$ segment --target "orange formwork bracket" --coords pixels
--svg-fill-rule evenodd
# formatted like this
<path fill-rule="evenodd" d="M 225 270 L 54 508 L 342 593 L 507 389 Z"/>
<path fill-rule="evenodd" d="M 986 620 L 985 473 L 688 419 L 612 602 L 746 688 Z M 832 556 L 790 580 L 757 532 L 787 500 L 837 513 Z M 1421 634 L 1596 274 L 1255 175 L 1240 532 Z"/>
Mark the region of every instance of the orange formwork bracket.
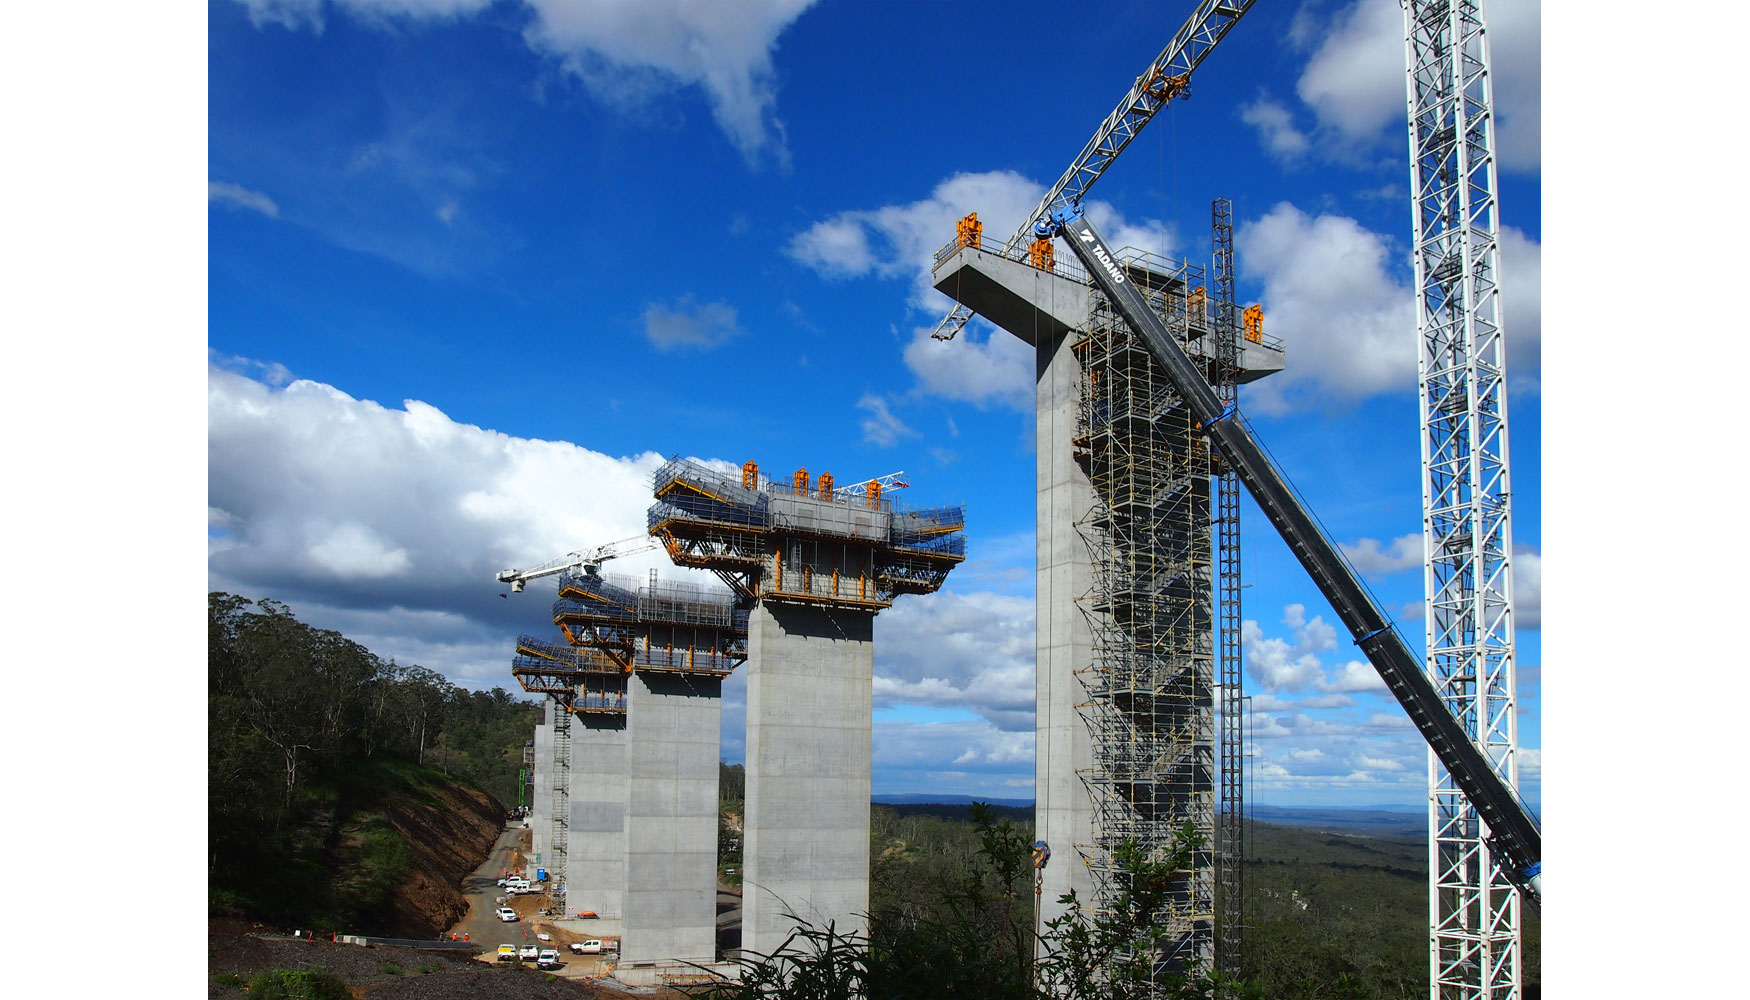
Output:
<path fill-rule="evenodd" d="M 1263 310 L 1261 304 L 1254 304 L 1245 309 L 1242 316 L 1244 338 L 1248 341 L 1256 343 L 1262 341 L 1262 332 Z"/>
<path fill-rule="evenodd" d="M 1187 307 L 1189 314 L 1196 319 L 1202 320 L 1206 319 L 1207 305 L 1207 296 L 1205 287 L 1200 285 L 1191 289 L 1188 296 Z"/>
<path fill-rule="evenodd" d="M 793 474 L 793 489 L 795 494 L 799 496 L 806 496 L 809 492 L 809 476 L 805 468 L 800 468 Z"/>
<path fill-rule="evenodd" d="M 753 489 L 758 489 L 758 465 L 751 459 L 742 465 L 742 484 L 744 488 Z"/>
<path fill-rule="evenodd" d="M 829 472 L 823 472 L 819 478 L 818 483 L 819 498 L 824 501 L 833 501 L 833 475 Z"/>
<path fill-rule="evenodd" d="M 976 212 L 971 212 L 957 223 L 957 242 L 959 246 L 976 248 L 981 244 L 982 228 L 982 223 L 978 220 Z"/>
<path fill-rule="evenodd" d="M 1029 245 L 1029 261 L 1032 266 L 1040 270 L 1051 271 L 1054 267 L 1054 241 L 1050 239 L 1039 239 Z"/>

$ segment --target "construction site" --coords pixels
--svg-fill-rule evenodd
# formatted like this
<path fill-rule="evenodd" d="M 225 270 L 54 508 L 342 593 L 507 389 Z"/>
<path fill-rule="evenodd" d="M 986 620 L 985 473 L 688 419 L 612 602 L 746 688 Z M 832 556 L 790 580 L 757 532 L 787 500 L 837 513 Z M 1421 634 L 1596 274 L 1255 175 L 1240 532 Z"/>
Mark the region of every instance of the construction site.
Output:
<path fill-rule="evenodd" d="M 1186 826 L 1204 845 L 1175 877 L 1149 960 L 1157 980 L 1246 969 L 1247 711 L 1242 654 L 1241 493 L 1244 489 L 1311 578 L 1429 747 L 1429 996 L 1486 1000 L 1520 997 L 1520 911 L 1540 893 L 1540 830 L 1517 794 L 1510 506 L 1488 52 L 1480 5 L 1462 0 L 1411 0 L 1406 9 L 1427 602 L 1424 654 L 1413 653 L 1252 433 L 1239 388 L 1289 367 L 1293 332 L 1268 330 L 1262 306 L 1237 299 L 1233 203 L 1211 191 L 1206 262 L 1108 246 L 1079 209 L 1083 196 L 1157 112 L 1188 93 L 1193 72 L 1252 5 L 1202 1 L 1016 233 L 987 238 L 977 212 L 964 217 L 931 262 L 933 286 L 955 302 L 935 336 L 951 342 L 975 315 L 1034 350 L 1036 459 L 1035 832 L 1056 856 L 1037 870 L 1041 922 L 1065 915 L 1059 899 L 1072 890 L 1091 918 L 1125 895 L 1124 853 L 1163 857 Z M 553 637 L 521 636 L 511 670 L 525 690 L 548 698 L 531 755 L 534 846 L 553 911 L 621 941 L 617 979 L 647 986 L 705 969 L 736 975 L 715 949 L 717 781 L 723 679 L 746 667 L 747 710 L 742 952 L 775 952 L 801 920 L 853 934 L 867 930 L 874 617 L 904 595 L 932 595 L 966 557 L 965 508 L 897 503 L 895 478 L 838 486 L 830 473 L 766 477 L 758 468 L 673 458 L 654 473 L 645 535 L 498 576 L 513 585 L 557 575 Z M 602 575 L 603 561 L 657 545 L 675 566 L 712 573 L 720 585 Z"/>

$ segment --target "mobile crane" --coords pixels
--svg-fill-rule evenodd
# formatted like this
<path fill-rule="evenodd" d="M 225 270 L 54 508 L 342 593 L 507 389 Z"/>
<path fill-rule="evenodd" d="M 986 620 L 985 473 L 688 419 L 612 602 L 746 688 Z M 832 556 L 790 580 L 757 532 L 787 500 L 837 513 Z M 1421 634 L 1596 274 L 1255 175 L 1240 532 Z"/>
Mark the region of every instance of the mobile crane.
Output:
<path fill-rule="evenodd" d="M 1234 404 L 1223 405 L 1214 390 L 1128 278 L 1125 269 L 1076 204 L 1065 199 L 1033 225 L 1040 240 L 1061 236 L 1179 391 L 1201 431 L 1208 435 L 1350 632 L 1356 642 L 1485 823 L 1492 848 L 1507 861 L 1508 875 L 1535 905 L 1541 897 L 1541 831 L 1514 791 L 1491 767 L 1486 757 L 1440 698 L 1426 673 L 1330 540 L 1253 437 Z"/>
<path fill-rule="evenodd" d="M 579 568 L 587 576 L 598 576 L 601 564 L 612 559 L 650 550 L 659 544 L 658 540 L 645 536 L 635 536 L 588 549 L 575 551 L 528 569 L 508 569 L 500 571 L 495 578 L 498 582 L 510 584 L 510 593 L 522 593 L 528 581 Z"/>

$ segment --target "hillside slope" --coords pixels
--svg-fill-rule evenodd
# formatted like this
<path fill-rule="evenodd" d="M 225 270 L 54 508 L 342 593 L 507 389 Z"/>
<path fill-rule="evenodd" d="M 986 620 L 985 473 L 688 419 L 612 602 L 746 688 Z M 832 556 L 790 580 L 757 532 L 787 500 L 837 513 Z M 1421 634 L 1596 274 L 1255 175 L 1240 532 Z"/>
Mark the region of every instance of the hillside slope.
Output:
<path fill-rule="evenodd" d="M 263 831 L 263 842 L 289 844 L 286 854 L 260 857 L 251 878 L 209 883 L 213 914 L 240 917 L 272 925 L 395 937 L 428 938 L 450 927 L 468 909 L 460 884 L 485 859 L 504 824 L 505 808 L 487 793 L 411 762 L 375 757 L 350 761 L 313 783 L 299 823 L 282 837 Z"/>

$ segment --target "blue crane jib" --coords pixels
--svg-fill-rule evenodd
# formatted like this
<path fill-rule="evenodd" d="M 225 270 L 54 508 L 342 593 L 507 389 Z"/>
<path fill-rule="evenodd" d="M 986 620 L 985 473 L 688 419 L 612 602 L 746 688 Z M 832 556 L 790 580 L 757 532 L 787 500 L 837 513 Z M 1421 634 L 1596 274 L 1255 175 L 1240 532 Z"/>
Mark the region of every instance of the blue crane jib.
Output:
<path fill-rule="evenodd" d="M 1060 204 L 1034 225 L 1041 239 L 1061 235 L 1121 316 L 1163 368 L 1196 419 L 1317 586 L 1436 755 L 1487 824 L 1491 842 L 1508 864 L 1509 874 L 1535 902 L 1540 896 L 1541 832 L 1522 804 L 1443 702 L 1422 667 L 1252 435 L 1231 404 L 1225 407 L 1205 378 L 1130 281 L 1108 246 L 1073 204 Z"/>

